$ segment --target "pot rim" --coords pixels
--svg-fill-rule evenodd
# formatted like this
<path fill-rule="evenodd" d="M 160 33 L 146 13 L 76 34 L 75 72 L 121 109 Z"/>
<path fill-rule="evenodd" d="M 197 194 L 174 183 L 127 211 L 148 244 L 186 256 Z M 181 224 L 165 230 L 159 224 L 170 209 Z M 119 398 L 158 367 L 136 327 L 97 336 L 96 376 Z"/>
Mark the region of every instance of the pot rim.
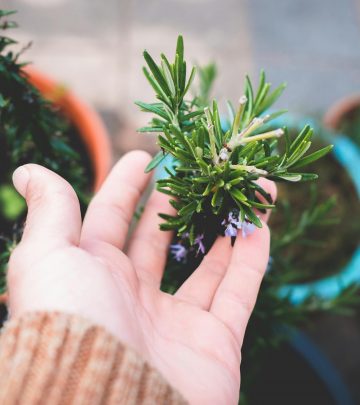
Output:
<path fill-rule="evenodd" d="M 80 136 L 88 153 L 93 167 L 94 175 L 94 182 L 93 186 L 94 192 L 98 190 L 109 172 L 112 164 L 112 151 L 109 136 L 104 124 L 98 113 L 90 106 L 76 95 L 64 85 L 54 80 L 46 74 L 30 65 L 26 65 L 23 70 L 28 76 L 30 81 L 43 95 L 43 96 L 63 109 L 65 113 L 73 123 L 77 129 Z"/>
<path fill-rule="evenodd" d="M 339 130 L 340 125 L 344 117 L 350 112 L 356 108 L 360 106 L 360 94 L 354 94 L 349 96 L 348 96 L 341 99 L 332 105 L 330 107 L 327 111 L 324 116 L 323 121 L 325 127 L 334 131 Z"/>

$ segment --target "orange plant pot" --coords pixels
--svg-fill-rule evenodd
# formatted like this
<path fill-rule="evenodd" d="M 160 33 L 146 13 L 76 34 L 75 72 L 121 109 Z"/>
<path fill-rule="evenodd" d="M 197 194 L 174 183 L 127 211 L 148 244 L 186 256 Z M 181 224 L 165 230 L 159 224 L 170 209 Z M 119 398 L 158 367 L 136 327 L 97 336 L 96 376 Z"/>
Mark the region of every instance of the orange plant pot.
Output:
<path fill-rule="evenodd" d="M 94 174 L 94 191 L 97 191 L 109 172 L 112 162 L 112 152 L 109 137 L 104 125 L 98 114 L 92 108 L 82 101 L 74 94 L 66 88 L 36 69 L 31 66 L 26 66 L 24 70 L 28 76 L 30 81 L 42 94 L 48 100 L 60 107 L 77 129 L 91 160 Z"/>
<path fill-rule="evenodd" d="M 326 127 L 335 131 L 339 129 L 345 117 L 355 109 L 360 107 L 360 94 L 355 94 L 344 98 L 337 102 L 329 108 L 324 117 L 323 120 L 325 127 Z"/>

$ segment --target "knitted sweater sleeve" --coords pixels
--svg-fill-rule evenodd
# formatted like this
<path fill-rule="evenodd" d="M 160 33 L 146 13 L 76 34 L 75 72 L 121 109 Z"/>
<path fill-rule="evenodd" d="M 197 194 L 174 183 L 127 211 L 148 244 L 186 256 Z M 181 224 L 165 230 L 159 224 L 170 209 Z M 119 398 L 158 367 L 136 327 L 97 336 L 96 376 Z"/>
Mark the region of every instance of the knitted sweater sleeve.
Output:
<path fill-rule="evenodd" d="M 134 350 L 125 346 L 101 327 L 77 316 L 61 313 L 39 313 L 27 313 L 22 317 L 8 321 L 0 335 L 0 401 L 2 405 L 24 404 L 28 405 L 37 404 L 64 404 L 89 405 L 102 404 L 106 405 L 119 404 L 157 404 L 178 405 L 187 403 L 179 393 L 169 385 L 159 372 L 146 363 Z"/>

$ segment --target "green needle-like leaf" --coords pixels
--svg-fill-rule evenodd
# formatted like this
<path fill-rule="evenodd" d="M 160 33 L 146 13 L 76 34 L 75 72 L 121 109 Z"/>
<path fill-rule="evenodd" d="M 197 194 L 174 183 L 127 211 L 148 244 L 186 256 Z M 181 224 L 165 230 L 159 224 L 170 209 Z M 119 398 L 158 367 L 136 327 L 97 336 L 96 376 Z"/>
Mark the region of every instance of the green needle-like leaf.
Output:
<path fill-rule="evenodd" d="M 159 151 L 147 166 L 145 169 L 146 174 L 155 168 L 164 160 L 167 155 L 168 154 L 165 154 L 161 151 Z"/>
<path fill-rule="evenodd" d="M 147 51 L 144 51 L 143 56 L 144 54 L 144 58 L 147 63 L 149 68 L 155 79 L 164 92 L 167 96 L 171 96 L 169 88 L 160 70 L 152 58 Z"/>
<path fill-rule="evenodd" d="M 300 168 L 314 162 L 327 154 L 333 149 L 333 145 L 329 145 L 325 147 L 301 159 L 294 165 L 293 164 L 292 168 Z"/>

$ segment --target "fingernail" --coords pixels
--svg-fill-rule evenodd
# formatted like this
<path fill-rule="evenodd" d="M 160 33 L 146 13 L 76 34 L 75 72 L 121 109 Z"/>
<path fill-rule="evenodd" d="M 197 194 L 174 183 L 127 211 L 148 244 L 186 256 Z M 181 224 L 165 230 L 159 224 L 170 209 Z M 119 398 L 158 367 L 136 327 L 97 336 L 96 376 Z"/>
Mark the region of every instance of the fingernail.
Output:
<path fill-rule="evenodd" d="M 18 192 L 25 198 L 26 194 L 27 187 L 30 177 L 30 175 L 28 169 L 24 166 L 20 166 L 14 171 L 12 179 L 15 187 Z"/>

